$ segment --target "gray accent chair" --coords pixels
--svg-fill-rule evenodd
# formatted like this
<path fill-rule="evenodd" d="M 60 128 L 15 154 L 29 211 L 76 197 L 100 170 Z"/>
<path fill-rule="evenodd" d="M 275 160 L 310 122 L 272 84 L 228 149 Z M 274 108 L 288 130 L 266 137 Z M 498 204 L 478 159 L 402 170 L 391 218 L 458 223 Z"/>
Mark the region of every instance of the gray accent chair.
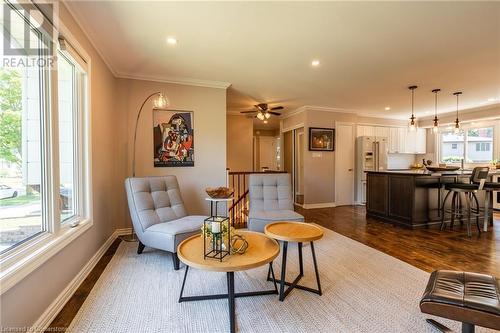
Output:
<path fill-rule="evenodd" d="M 134 178 L 126 178 L 125 184 L 131 218 L 135 232 L 139 240 L 139 244 L 137 253 L 141 254 L 145 246 L 162 250 L 172 253 L 174 270 L 179 270 L 179 260 L 176 253 L 177 247 L 183 240 L 195 234 L 200 233 L 202 224 L 206 216 L 188 216 L 186 209 L 183 202 L 176 177 L 171 175 L 169 176 Z"/>
<path fill-rule="evenodd" d="M 295 221 L 304 222 L 304 217 L 294 211 L 291 178 L 290 174 L 277 174 L 251 174 L 249 177 L 249 215 L 248 228 L 253 231 L 264 232 L 264 229 L 267 224 L 278 221 Z"/>

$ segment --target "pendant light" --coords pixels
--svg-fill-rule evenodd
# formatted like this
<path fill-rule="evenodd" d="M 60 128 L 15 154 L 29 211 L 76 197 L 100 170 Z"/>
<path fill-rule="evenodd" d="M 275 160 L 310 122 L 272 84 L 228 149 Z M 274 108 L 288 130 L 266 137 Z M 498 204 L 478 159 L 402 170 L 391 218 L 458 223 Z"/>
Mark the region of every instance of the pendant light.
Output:
<path fill-rule="evenodd" d="M 432 128 L 433 133 L 438 133 L 439 128 L 438 125 L 437 109 L 438 99 L 438 93 L 442 90 L 440 89 L 435 89 L 431 91 L 435 94 L 435 116 L 433 122 L 433 130 Z"/>
<path fill-rule="evenodd" d="M 460 132 L 460 126 L 458 114 L 459 109 L 458 106 L 459 100 L 459 96 L 463 93 L 461 92 L 456 92 L 452 94 L 456 96 L 456 117 L 455 124 L 454 133 L 457 134 Z"/>
<path fill-rule="evenodd" d="M 417 86 L 414 85 L 407 88 L 410 90 L 411 90 L 411 107 L 412 113 L 410 119 L 409 130 L 411 131 L 415 131 L 416 129 L 416 121 L 415 123 L 416 118 L 414 114 L 414 92 L 416 88 L 417 90 Z"/>

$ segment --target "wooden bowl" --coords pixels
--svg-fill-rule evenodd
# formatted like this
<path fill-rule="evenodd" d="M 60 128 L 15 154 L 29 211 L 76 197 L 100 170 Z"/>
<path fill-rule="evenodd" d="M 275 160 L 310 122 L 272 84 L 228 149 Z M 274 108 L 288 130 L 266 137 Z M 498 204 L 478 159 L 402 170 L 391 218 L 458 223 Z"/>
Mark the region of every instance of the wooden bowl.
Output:
<path fill-rule="evenodd" d="M 206 188 L 205 190 L 206 192 L 211 198 L 216 199 L 223 199 L 231 197 L 234 191 L 233 189 L 225 187 L 218 187 L 216 188 Z"/>

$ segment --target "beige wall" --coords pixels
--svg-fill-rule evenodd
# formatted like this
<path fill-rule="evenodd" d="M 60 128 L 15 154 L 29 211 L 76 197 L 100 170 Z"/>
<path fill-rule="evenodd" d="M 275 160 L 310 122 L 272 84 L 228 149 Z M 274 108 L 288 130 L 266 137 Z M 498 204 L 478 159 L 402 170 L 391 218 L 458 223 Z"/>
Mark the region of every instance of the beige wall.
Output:
<path fill-rule="evenodd" d="M 304 128 L 306 139 L 304 150 L 304 204 L 326 204 L 335 202 L 335 152 L 313 152 L 308 150 L 308 142 L 309 128 L 314 127 L 335 128 L 335 121 L 346 122 L 352 122 L 355 126 L 358 124 L 365 124 L 391 126 L 404 126 L 407 120 L 399 120 L 359 116 L 353 113 L 332 112 L 316 110 L 310 108 L 305 111 L 284 119 L 282 127 L 284 131 L 304 123 Z"/>
<path fill-rule="evenodd" d="M 233 171 L 253 171 L 253 119 L 244 116 L 232 115 L 227 115 L 227 167 Z"/>
<path fill-rule="evenodd" d="M 93 212 L 94 224 L 90 229 L 1 296 L 0 316 L 1 320 L 0 327 L 24 327 L 32 325 L 63 290 L 111 235 L 120 221 L 125 220 L 125 198 L 122 190 L 126 159 L 124 136 L 126 121 L 121 109 L 116 106 L 117 95 L 115 89 L 116 80 L 63 5 L 60 6 L 61 20 L 85 49 L 92 59 L 91 76 L 91 105 L 90 105 L 92 133 Z"/>
<path fill-rule="evenodd" d="M 91 57 L 91 103 L 93 198 L 94 226 L 1 296 L 0 301 L 0 327 L 29 327 L 35 322 L 85 265 L 117 228 L 130 227 L 130 223 L 123 182 L 126 177 L 131 174 L 133 127 L 138 110 L 144 98 L 151 93 L 160 90 L 166 93 L 170 100 L 172 109 L 190 110 L 194 111 L 195 148 L 195 167 L 175 168 L 153 168 L 152 111 L 151 104 L 146 105 L 140 120 L 137 145 L 137 176 L 174 174 L 178 177 L 184 199 L 189 212 L 193 214 L 208 214 L 208 206 L 205 201 L 204 187 L 224 185 L 226 181 L 226 89 L 216 89 L 133 80 L 116 79 L 63 5 L 60 5 L 61 20 Z"/>
<path fill-rule="evenodd" d="M 152 103 L 147 103 L 139 121 L 137 136 L 136 165 L 136 177 L 149 176 L 173 175 L 177 176 L 185 204 L 190 214 L 208 214 L 209 206 L 205 200 L 205 187 L 224 186 L 226 182 L 226 89 L 207 88 L 147 81 L 123 79 L 118 79 L 118 90 L 122 105 L 121 110 L 122 116 L 128 119 L 127 129 L 128 163 L 128 175 L 131 175 L 134 127 L 138 110 L 145 97 L 155 92 L 160 91 L 164 92 L 170 101 L 169 109 L 194 111 L 194 142 L 195 156 L 194 167 L 153 167 L 153 120 Z M 121 223 L 119 227 L 129 226 L 127 223 Z"/>

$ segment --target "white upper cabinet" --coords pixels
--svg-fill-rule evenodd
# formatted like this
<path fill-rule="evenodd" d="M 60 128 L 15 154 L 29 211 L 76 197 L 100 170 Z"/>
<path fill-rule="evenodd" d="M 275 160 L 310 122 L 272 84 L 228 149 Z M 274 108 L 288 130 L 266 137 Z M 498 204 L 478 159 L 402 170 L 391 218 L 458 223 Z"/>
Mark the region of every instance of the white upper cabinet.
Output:
<path fill-rule="evenodd" d="M 426 130 L 420 128 L 415 131 L 409 131 L 407 127 L 389 127 L 373 126 L 357 125 L 357 137 L 373 137 L 377 141 L 383 141 L 387 142 L 388 153 L 425 154 L 426 152 Z"/>
<path fill-rule="evenodd" d="M 415 150 L 417 154 L 425 154 L 426 152 L 426 129 L 420 128 L 417 130 L 416 141 L 416 148 Z"/>
<path fill-rule="evenodd" d="M 374 126 L 370 126 L 358 125 L 357 128 L 357 137 L 366 136 L 374 137 L 375 135 L 375 128 Z"/>
<path fill-rule="evenodd" d="M 390 132 L 389 134 L 390 128 L 386 127 L 375 127 L 375 137 L 378 138 L 389 138 Z"/>
<path fill-rule="evenodd" d="M 417 131 L 411 131 L 406 128 L 404 128 L 404 129 L 406 133 L 405 143 L 405 147 L 404 152 L 407 153 L 411 154 L 416 152 L 416 145 Z"/>
<path fill-rule="evenodd" d="M 390 128 L 389 131 L 389 146 L 388 144 L 389 149 L 389 153 L 399 153 L 399 129 L 397 128 Z"/>

